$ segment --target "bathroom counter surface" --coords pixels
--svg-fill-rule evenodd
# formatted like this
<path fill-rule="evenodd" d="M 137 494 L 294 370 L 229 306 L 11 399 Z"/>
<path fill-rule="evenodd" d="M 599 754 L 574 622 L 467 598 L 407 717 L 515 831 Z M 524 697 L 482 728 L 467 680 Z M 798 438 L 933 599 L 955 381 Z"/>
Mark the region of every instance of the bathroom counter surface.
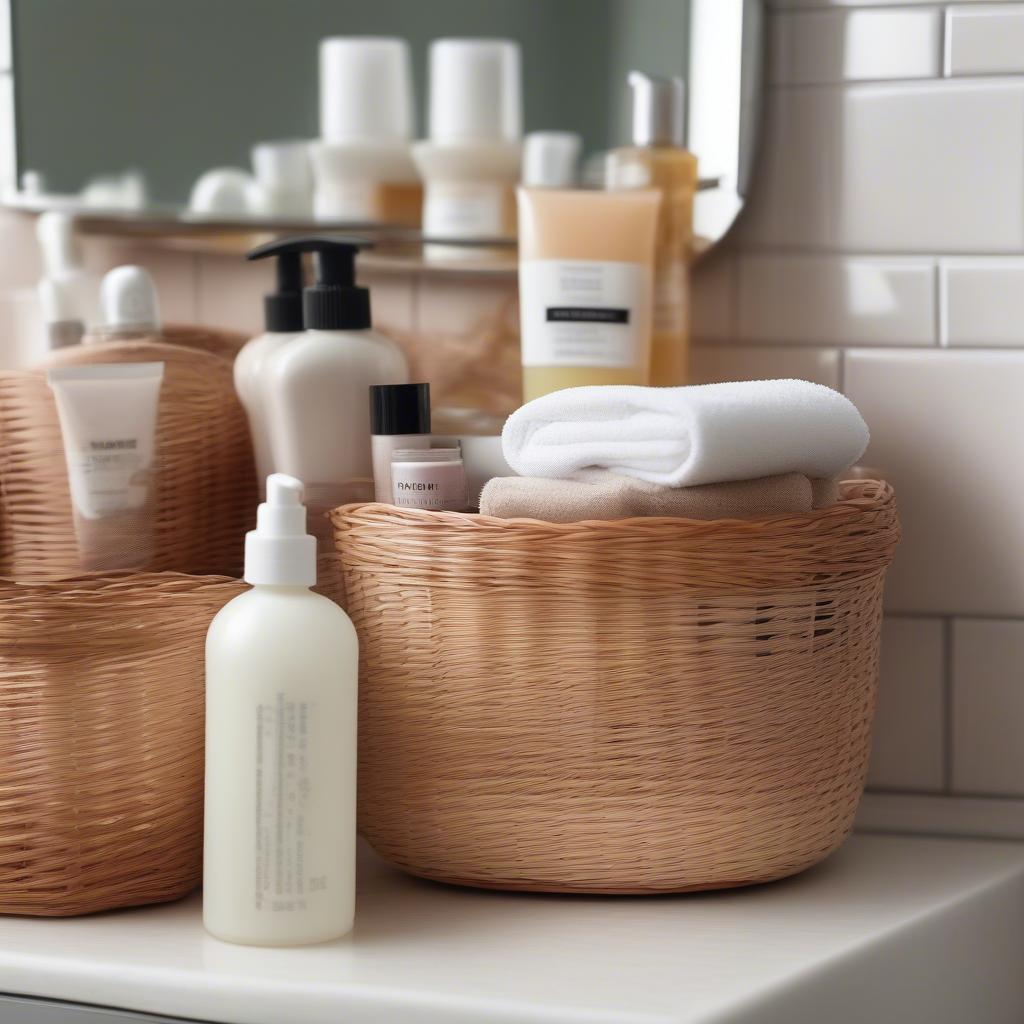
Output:
<path fill-rule="evenodd" d="M 275 950 L 230 946 L 204 935 L 198 896 L 170 905 L 64 920 L 0 917 L 0 992 L 203 1020 L 241 1024 L 669 1024 L 846 1024 L 865 1020 L 996 1023 L 1024 1018 L 1024 844 L 858 835 L 825 864 L 793 880 L 753 889 L 683 897 L 611 898 L 512 895 L 450 888 L 406 878 L 362 849 L 356 931 L 350 939 L 317 947 Z"/>

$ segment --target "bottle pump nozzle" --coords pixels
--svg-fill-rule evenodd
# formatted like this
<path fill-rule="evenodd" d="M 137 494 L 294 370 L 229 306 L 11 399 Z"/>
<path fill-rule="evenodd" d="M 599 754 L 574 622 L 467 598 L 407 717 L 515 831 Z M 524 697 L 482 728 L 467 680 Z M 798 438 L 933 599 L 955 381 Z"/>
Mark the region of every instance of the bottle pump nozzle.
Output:
<path fill-rule="evenodd" d="M 303 503 L 303 483 L 287 474 L 271 474 L 266 480 L 266 501 L 258 506 L 256 529 L 246 535 L 244 580 L 250 584 L 293 586 L 313 586 L 316 582 L 316 538 L 306 533 L 306 509 Z"/>
<path fill-rule="evenodd" d="M 264 319 L 266 331 L 273 333 L 291 333 L 303 331 L 303 311 L 302 304 L 303 274 L 301 252 L 287 252 L 279 255 L 276 267 L 276 286 L 274 291 L 264 296 Z"/>
<path fill-rule="evenodd" d="M 254 260 L 273 256 L 284 257 L 292 254 L 313 253 L 315 257 L 315 283 L 303 289 L 303 316 L 305 329 L 318 330 L 362 330 L 371 326 L 369 290 L 355 285 L 355 260 L 358 252 L 370 244 L 358 239 L 305 236 L 284 239 L 266 244 L 250 251 L 247 258 Z"/>
<path fill-rule="evenodd" d="M 632 91 L 633 109 L 632 135 L 634 144 L 638 146 L 683 146 L 685 142 L 685 84 L 682 78 L 651 75 L 635 70 L 629 73 L 627 81 Z"/>

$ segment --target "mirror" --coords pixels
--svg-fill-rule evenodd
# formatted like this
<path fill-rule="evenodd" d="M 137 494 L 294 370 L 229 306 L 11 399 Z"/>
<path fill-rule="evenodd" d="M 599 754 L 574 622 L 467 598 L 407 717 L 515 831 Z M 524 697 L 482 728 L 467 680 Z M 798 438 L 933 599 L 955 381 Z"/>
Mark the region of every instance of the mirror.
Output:
<path fill-rule="evenodd" d="M 437 37 L 495 37 L 517 41 L 521 57 L 522 130 L 560 129 L 577 133 L 582 139 L 584 178 L 600 183 L 601 154 L 630 140 L 630 103 L 625 79 L 631 68 L 686 81 L 685 139 L 700 162 L 701 189 L 696 200 L 695 230 L 706 246 L 722 237 L 743 205 L 754 160 L 761 99 L 761 0 L 375 0 L 177 0 L 173 3 L 140 3 L 136 0 L 12 0 L 18 183 L 7 202 L 36 210 L 59 207 L 113 219 L 129 231 L 135 225 L 187 224 L 196 230 L 265 227 L 372 227 L 365 217 L 339 216 L 271 206 L 259 198 L 261 184 L 251 185 L 254 146 L 266 140 L 311 140 L 320 134 L 319 40 L 334 35 L 396 36 L 409 41 L 412 92 L 411 138 L 423 136 L 427 122 L 428 44 Z M 310 177 L 305 143 L 257 165 L 262 175 L 287 174 Z M 235 178 L 220 178 L 197 212 L 197 180 L 211 168 L 236 168 Z"/>

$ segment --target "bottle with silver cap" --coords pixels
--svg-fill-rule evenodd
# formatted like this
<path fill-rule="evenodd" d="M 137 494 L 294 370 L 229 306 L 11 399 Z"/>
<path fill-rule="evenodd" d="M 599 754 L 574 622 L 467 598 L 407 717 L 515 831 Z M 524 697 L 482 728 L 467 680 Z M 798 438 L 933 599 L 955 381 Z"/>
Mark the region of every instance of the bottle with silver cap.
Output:
<path fill-rule="evenodd" d="M 632 94 L 632 145 L 614 150 L 608 158 L 608 184 L 611 189 L 654 188 L 662 193 L 656 241 L 653 328 L 651 350 L 650 383 L 655 386 L 674 386 L 688 383 L 689 339 L 689 268 L 693 246 L 693 204 L 697 186 L 697 158 L 685 148 L 685 84 L 681 78 L 656 76 L 633 70 L 627 78 Z"/>

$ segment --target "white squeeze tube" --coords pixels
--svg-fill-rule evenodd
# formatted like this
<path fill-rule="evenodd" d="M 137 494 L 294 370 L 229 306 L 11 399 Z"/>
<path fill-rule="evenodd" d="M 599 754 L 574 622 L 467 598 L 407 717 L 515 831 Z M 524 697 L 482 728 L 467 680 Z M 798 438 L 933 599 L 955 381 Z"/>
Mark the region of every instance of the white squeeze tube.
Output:
<path fill-rule="evenodd" d="M 143 568 L 152 560 L 153 545 L 154 464 L 158 399 L 165 368 L 162 362 L 145 363 L 101 364 L 50 369 L 46 377 L 54 394 L 61 427 L 81 568 L 86 570 L 109 571 Z"/>

